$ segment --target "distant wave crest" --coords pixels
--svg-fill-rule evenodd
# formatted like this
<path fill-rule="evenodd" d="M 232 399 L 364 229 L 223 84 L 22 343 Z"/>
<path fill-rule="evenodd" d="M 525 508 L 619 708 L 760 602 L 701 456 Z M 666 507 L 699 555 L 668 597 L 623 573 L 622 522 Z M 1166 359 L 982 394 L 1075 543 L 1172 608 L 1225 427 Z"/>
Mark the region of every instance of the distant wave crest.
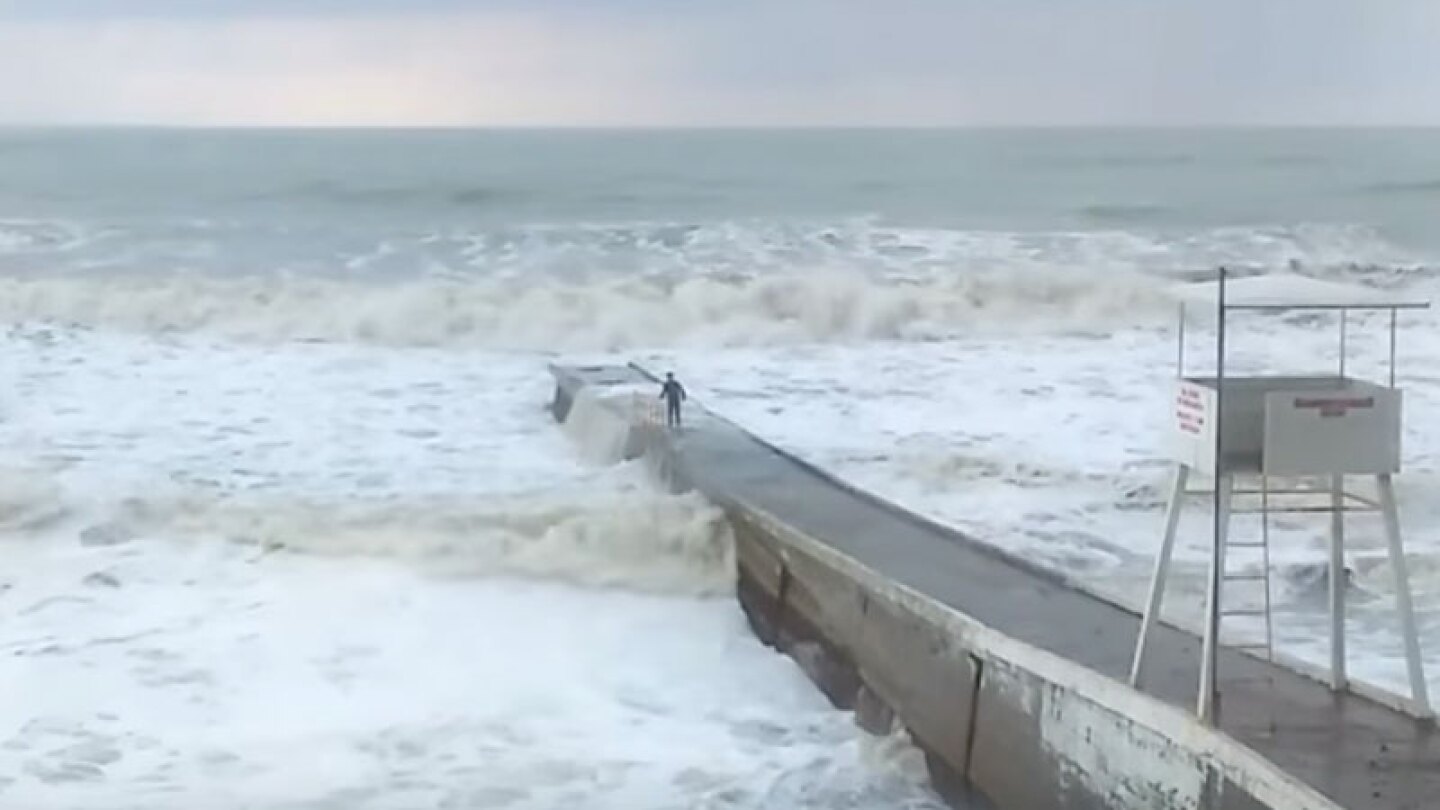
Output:
<path fill-rule="evenodd" d="M 1388 181 L 1369 184 L 1361 186 L 1360 190 L 1365 193 L 1380 195 L 1417 195 L 1440 194 L 1440 179 L 1420 179 L 1416 180 Z"/>
<path fill-rule="evenodd" d="M 1144 223 L 1156 220 L 1171 212 L 1168 207 L 1157 204 L 1135 203 L 1097 203 L 1080 208 L 1080 214 L 1088 220 L 1101 223 Z"/>
<path fill-rule="evenodd" d="M 623 278 L 608 276 L 576 280 L 413 279 L 394 282 L 276 277 L 229 279 L 201 276 L 0 278 L 0 322 L 111 329 L 154 334 L 204 334 L 231 339 L 266 342 L 302 340 L 409 346 L 462 346 L 530 350 L 603 350 L 663 346 L 727 346 L 877 339 L 923 340 L 982 330 L 1104 327 L 1160 311 L 1159 279 L 1111 273 L 1014 271 L 905 278 L 880 278 L 844 271 L 754 276 L 722 274 L 693 277 Z"/>
<path fill-rule="evenodd" d="M 420 186 L 355 186 L 332 182 L 313 182 L 250 198 L 257 201 L 304 202 L 349 206 L 404 206 L 429 203 L 443 206 L 476 207 L 518 202 L 525 194 L 517 190 L 497 187 L 458 187 L 441 184 Z"/>
<path fill-rule="evenodd" d="M 1159 153 L 1155 154 L 1133 153 L 1106 154 L 1049 155 L 1035 159 L 1038 164 L 1050 167 L 1119 169 L 1132 168 L 1157 168 L 1183 166 L 1197 163 L 1199 159 L 1196 155 L 1185 153 Z"/>

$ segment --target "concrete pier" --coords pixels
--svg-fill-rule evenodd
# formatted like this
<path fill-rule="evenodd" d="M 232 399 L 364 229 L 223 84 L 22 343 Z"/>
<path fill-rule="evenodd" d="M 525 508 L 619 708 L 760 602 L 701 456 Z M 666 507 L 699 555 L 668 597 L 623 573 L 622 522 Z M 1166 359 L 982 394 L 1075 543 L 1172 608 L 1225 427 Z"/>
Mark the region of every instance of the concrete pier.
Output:
<path fill-rule="evenodd" d="M 1337 693 L 1304 674 L 1237 653 L 1223 655 L 1219 731 L 1194 719 L 1199 639 L 1167 625 L 1156 629 L 1142 693 L 1124 684 L 1139 623 L 1134 613 L 1067 585 L 1062 579 L 840 481 L 691 403 L 684 432 L 671 433 L 634 409 L 654 398 L 659 385 L 638 367 L 556 367 L 555 417 L 565 421 L 577 405 L 600 410 L 624 435 L 625 455 L 645 458 L 662 483 L 676 490 L 698 490 L 727 512 L 737 543 L 738 596 L 759 637 L 792 655 L 837 705 L 855 710 L 861 723 L 875 732 L 902 724 L 926 753 L 939 792 L 969 802 L 976 794 L 1003 810 L 1179 808 L 1306 810 L 1418 810 L 1440 806 L 1440 743 L 1432 725 L 1350 692 Z"/>

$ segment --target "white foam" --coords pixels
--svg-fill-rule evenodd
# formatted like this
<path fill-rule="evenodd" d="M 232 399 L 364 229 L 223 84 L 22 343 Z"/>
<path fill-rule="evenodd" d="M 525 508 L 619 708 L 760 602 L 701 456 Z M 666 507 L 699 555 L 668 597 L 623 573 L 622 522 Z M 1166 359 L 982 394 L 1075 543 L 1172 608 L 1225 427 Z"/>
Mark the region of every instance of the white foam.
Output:
<path fill-rule="evenodd" d="M 728 600 L 695 600 L 587 590 L 512 580 L 438 582 L 389 564 L 336 564 L 284 555 L 255 556 L 234 545 L 204 544 L 176 554 L 176 546 L 152 540 L 137 548 L 20 556 L 27 571 L 5 598 L 16 607 L 0 636 L 7 687 L 27 698 L 4 709 L 6 802 L 25 807 L 297 807 L 510 806 L 542 809 L 580 799 L 595 807 L 701 806 L 722 796 L 744 804 L 806 807 L 883 806 L 924 800 L 912 778 L 866 756 L 850 720 L 829 707 L 791 662 L 758 644 Z"/>
<path fill-rule="evenodd" d="M 603 390 L 593 386 L 586 386 L 577 393 L 564 422 L 563 429 L 583 458 L 592 463 L 608 465 L 624 461 L 627 450 L 631 443 L 633 430 L 642 417 L 636 410 L 638 392 L 629 389 Z"/>
<path fill-rule="evenodd" d="M 656 808 L 677 806 L 938 807 L 901 747 L 878 758 L 848 716 L 831 708 L 790 660 L 755 641 L 731 596 L 731 545 L 716 510 L 697 498 L 656 494 L 635 467 L 579 465 L 544 408 L 550 391 L 542 357 L 307 345 L 255 346 L 53 330 L 15 332 L 0 347 L 13 395 L 0 404 L 0 555 L 0 684 L 25 700 L 0 701 L 0 803 L 26 808 L 355 807 L 463 806 Z"/>

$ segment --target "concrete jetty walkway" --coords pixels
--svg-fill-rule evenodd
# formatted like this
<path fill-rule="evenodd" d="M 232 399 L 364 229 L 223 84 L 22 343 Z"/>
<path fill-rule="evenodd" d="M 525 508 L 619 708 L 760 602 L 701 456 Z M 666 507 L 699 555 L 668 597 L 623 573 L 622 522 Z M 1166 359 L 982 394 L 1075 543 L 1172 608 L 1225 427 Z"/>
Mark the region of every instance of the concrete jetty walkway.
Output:
<path fill-rule="evenodd" d="M 688 484 L 718 504 L 745 503 L 891 579 L 948 606 L 1001 633 L 1124 683 L 1138 627 L 1136 614 L 1067 585 L 1059 576 L 1024 563 L 963 535 L 857 489 L 764 442 L 691 402 L 684 432 L 663 434 L 666 463 L 676 466 Z M 1361 696 L 1339 692 L 1294 671 L 1230 651 L 1222 657 L 1221 730 L 1340 807 L 1352 810 L 1423 810 L 1440 807 L 1440 742 L 1430 725 Z M 1166 625 L 1156 630 L 1148 664 L 1145 690 L 1162 701 L 1192 711 L 1197 689 L 1199 639 Z M 623 366 L 557 367 L 557 415 L 562 416 L 582 389 L 636 386 L 653 397 L 658 385 L 641 369 Z M 1213 806 L 1253 808 L 1272 804 L 1234 802 L 1228 799 Z"/>

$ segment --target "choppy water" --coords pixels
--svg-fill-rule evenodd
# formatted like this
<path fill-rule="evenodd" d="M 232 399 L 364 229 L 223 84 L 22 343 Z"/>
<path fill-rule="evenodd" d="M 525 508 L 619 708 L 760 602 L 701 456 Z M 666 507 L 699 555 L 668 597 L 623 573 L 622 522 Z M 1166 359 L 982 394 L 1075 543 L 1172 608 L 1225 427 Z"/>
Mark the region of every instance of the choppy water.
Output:
<path fill-rule="evenodd" d="M 590 466 L 547 419 L 545 366 L 558 352 L 656 359 L 758 431 L 923 510 L 1127 596 L 1155 540 L 1158 438 L 1135 427 L 1158 415 L 1169 355 L 1160 285 L 1224 262 L 1430 289 L 1440 197 L 1440 137 L 1417 131 L 662 132 L 243 132 L 13 130 L 0 133 L 0 376 L 0 523 L 8 565 L 0 577 L 0 684 L 34 698 L 0 708 L 0 797 L 19 806 L 546 807 L 581 797 L 594 807 L 930 806 L 905 745 L 867 741 L 814 693 L 793 665 L 752 640 L 730 598 L 725 530 L 705 503 L 651 494 L 635 469 Z M 1434 443 L 1424 432 L 1440 394 L 1427 315 L 1407 323 L 1411 473 L 1402 483 L 1431 648 L 1440 656 Z M 1302 573 L 1323 556 L 1318 531 L 1296 525 L 1281 558 L 1295 584 L 1287 643 L 1318 657 Z M 1366 613 L 1357 670 L 1385 680 L 1398 672 L 1382 606 Z M 1354 532 L 1361 585 L 1384 596 L 1374 529 Z M 1289 323 L 1304 336 L 1280 359 L 1303 364 L 1328 325 Z M 1285 338 L 1274 324 L 1257 326 L 1247 352 Z M 1384 356 L 1356 333 L 1356 364 Z"/>

